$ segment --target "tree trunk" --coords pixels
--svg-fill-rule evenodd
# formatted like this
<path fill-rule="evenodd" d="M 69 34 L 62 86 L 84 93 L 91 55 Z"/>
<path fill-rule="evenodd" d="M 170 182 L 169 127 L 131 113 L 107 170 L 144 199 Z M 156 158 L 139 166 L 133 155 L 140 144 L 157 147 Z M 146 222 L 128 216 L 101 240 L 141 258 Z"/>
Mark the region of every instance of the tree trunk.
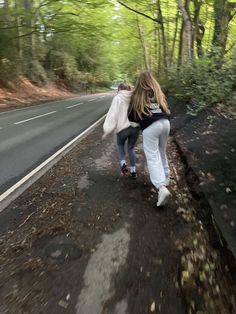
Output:
<path fill-rule="evenodd" d="M 213 49 L 215 48 L 216 51 L 212 51 L 214 55 L 218 55 L 219 61 L 220 59 L 222 60 L 225 54 L 228 36 L 228 33 L 229 23 L 231 19 L 231 9 L 235 8 L 236 3 L 229 3 L 228 0 L 214 0 L 214 18 L 215 24 L 213 37 L 212 42 Z"/>
<path fill-rule="evenodd" d="M 161 39 L 160 33 L 160 29 L 158 25 L 157 29 L 158 33 L 158 71 L 159 75 L 160 75 L 162 71 L 162 67 L 161 64 L 162 66 L 161 58 L 162 60 L 161 46 L 161 42 L 160 37 Z"/>
<path fill-rule="evenodd" d="M 160 0 L 157 0 L 156 4 L 157 4 L 158 15 L 158 19 L 160 22 L 161 35 L 162 39 L 163 55 L 163 60 L 165 75 L 168 77 L 168 43 L 166 38 L 164 22 L 163 21 L 163 17 L 161 7 Z"/>
<path fill-rule="evenodd" d="M 154 61 L 155 67 L 154 71 L 157 75 L 158 69 L 158 67 L 156 67 L 158 60 L 158 33 L 157 26 L 158 26 L 155 22 L 153 26 L 154 28 L 153 34 L 154 40 L 154 55 L 155 63 Z"/>
<path fill-rule="evenodd" d="M 204 56 L 203 48 L 202 46 L 202 42 L 205 32 L 205 28 L 201 22 L 200 20 L 199 23 L 196 36 L 197 50 L 198 57 L 201 58 Z"/>
<path fill-rule="evenodd" d="M 178 59 L 178 68 L 182 65 L 183 61 L 183 42 L 184 26 L 184 22 L 182 18 L 181 28 L 179 38 L 179 44 Z"/>
<path fill-rule="evenodd" d="M 25 19 L 26 31 L 27 32 L 30 34 L 26 36 L 25 41 L 25 49 L 26 57 L 30 57 L 33 59 L 35 56 L 35 35 L 33 31 L 34 29 L 34 23 L 35 25 L 33 18 L 33 0 L 24 0 L 24 7 L 26 14 Z"/>
<path fill-rule="evenodd" d="M 146 44 L 144 34 L 143 36 L 143 31 L 142 27 L 141 27 L 137 16 L 136 15 L 136 20 L 138 28 L 139 36 L 143 52 L 144 61 L 145 69 L 148 70 L 150 69 L 149 65 L 148 56 L 148 49 Z"/>
<path fill-rule="evenodd" d="M 182 0 L 178 0 L 178 5 L 182 15 L 182 22 L 183 20 L 182 27 L 183 27 L 182 34 L 181 33 L 182 37 L 181 42 L 182 46 L 180 50 L 181 50 L 182 55 L 181 60 L 181 65 L 184 60 L 187 63 L 191 63 L 192 59 L 192 27 L 189 12 L 188 14 L 189 8 L 189 0 L 186 0 L 185 6 L 183 5 Z"/>
<path fill-rule="evenodd" d="M 3 7 L 7 9 L 8 9 L 9 5 L 9 4 L 8 0 L 4 0 Z"/>
<path fill-rule="evenodd" d="M 194 11 L 193 26 L 191 43 L 192 47 L 192 58 L 194 58 L 194 51 L 195 41 L 198 33 L 198 37 L 200 35 L 199 32 L 199 19 L 200 11 L 202 4 L 202 0 L 194 0 Z M 202 41 L 198 42 L 200 43 Z M 200 37 L 198 38 L 200 39 Z M 204 36 L 204 33 L 203 34 Z"/>
<path fill-rule="evenodd" d="M 171 68 L 173 61 L 175 48 L 177 35 L 178 29 L 179 14 L 179 10 L 177 10 L 175 21 L 175 28 L 173 38 L 172 46 L 170 56 L 170 63 L 169 65 Z"/>
<path fill-rule="evenodd" d="M 21 24 L 22 24 L 21 20 L 22 20 L 20 13 L 20 9 L 21 9 L 19 5 L 18 0 L 15 0 L 16 19 L 17 31 L 17 35 L 18 45 L 17 43 L 18 49 L 18 64 L 20 72 L 22 71 L 22 67 L 23 51 L 23 44 L 22 31 Z"/>

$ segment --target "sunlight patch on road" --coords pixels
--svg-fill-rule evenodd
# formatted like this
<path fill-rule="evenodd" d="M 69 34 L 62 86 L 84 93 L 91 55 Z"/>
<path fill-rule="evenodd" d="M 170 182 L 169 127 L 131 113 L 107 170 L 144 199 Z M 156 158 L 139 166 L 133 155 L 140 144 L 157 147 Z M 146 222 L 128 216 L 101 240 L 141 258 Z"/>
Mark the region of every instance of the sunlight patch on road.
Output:
<path fill-rule="evenodd" d="M 78 298 L 78 302 L 76 306 L 76 314 L 95 314 L 103 313 L 104 305 L 114 294 L 114 290 L 113 279 L 121 267 L 126 261 L 128 253 L 130 238 L 127 228 L 129 226 L 126 226 L 112 234 L 107 234 L 103 235 L 102 242 L 98 244 L 95 252 L 91 256 L 87 266 L 83 277 L 84 281 L 84 286 Z M 127 306 L 125 301 L 121 304 L 117 304 L 115 312 L 119 314 L 122 307 L 126 311 Z"/>

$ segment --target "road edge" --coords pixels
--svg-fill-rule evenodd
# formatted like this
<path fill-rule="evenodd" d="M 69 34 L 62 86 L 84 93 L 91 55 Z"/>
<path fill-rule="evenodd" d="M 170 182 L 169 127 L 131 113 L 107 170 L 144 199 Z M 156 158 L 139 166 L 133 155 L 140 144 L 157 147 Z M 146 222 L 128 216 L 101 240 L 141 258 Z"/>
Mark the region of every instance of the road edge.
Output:
<path fill-rule="evenodd" d="M 236 251 L 232 245 L 226 232 L 222 231 L 217 218 L 214 212 L 214 207 L 212 203 L 208 198 L 205 192 L 199 184 L 201 181 L 199 176 L 192 164 L 189 158 L 178 139 L 173 134 L 173 138 L 176 145 L 179 153 L 182 159 L 182 163 L 187 167 L 188 175 L 186 172 L 186 181 L 194 200 L 200 201 L 204 212 L 202 213 L 203 215 L 202 219 L 203 223 L 208 224 L 210 221 L 215 232 L 213 237 L 217 237 L 217 241 L 220 246 L 224 256 L 227 260 L 232 269 L 235 268 L 236 255 Z M 214 242 L 212 237 L 211 242 Z M 210 234 L 209 231 L 208 229 L 208 234 Z"/>
<path fill-rule="evenodd" d="M 100 125 L 105 118 L 106 114 L 101 117 L 89 127 L 82 132 L 52 155 L 48 158 L 42 163 L 35 168 L 28 174 L 3 193 L 0 196 L 0 213 L 13 201 L 17 198 L 34 183 L 40 178 L 60 160 L 64 156 L 69 152 L 83 139 L 97 127 Z"/>

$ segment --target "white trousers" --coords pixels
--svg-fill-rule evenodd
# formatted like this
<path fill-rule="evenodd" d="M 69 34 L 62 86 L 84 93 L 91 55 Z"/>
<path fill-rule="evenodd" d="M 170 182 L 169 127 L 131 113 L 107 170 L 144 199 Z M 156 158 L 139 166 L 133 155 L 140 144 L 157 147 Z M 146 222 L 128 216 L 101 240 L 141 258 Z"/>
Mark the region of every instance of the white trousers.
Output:
<path fill-rule="evenodd" d="M 170 174 L 168 162 L 166 154 L 166 147 L 169 134 L 170 130 L 170 123 L 168 119 L 161 119 L 149 125 L 150 126 L 143 130 L 143 144 L 144 152 L 146 157 L 151 183 L 158 189 L 160 186 L 165 185 L 165 181 L 166 177 Z"/>

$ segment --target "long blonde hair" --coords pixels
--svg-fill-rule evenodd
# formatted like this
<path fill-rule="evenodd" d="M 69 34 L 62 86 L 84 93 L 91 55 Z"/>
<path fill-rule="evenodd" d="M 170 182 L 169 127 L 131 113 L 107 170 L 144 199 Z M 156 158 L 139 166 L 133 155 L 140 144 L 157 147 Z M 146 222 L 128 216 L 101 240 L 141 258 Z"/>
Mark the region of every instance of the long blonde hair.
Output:
<path fill-rule="evenodd" d="M 160 106 L 163 111 L 167 113 L 170 113 L 166 99 L 165 95 L 163 93 L 159 84 L 153 76 L 149 71 L 145 71 L 141 73 L 140 73 L 139 77 L 138 77 L 133 91 L 131 97 L 131 102 L 130 100 L 131 107 L 134 111 L 134 113 L 137 117 L 137 115 L 141 118 L 142 115 L 150 115 L 150 111 L 148 108 L 150 104 L 149 95 L 151 93 L 153 93 L 156 100 Z"/>

